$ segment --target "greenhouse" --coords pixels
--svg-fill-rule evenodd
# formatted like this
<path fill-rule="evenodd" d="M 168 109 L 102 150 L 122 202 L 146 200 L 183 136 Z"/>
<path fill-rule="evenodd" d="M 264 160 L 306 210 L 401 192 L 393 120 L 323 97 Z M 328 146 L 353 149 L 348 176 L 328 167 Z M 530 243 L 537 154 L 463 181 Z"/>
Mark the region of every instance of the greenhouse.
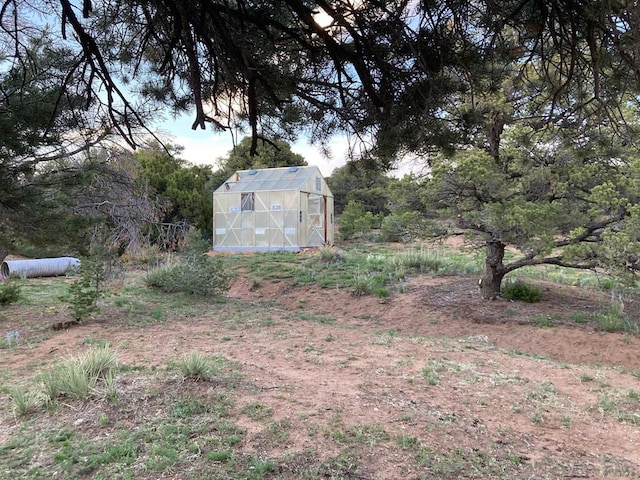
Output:
<path fill-rule="evenodd" d="M 303 248 L 334 244 L 334 220 L 333 197 L 319 169 L 314 166 L 296 166 L 290 167 L 237 171 L 213 193 L 213 230 L 214 234 L 213 247 L 214 251 L 299 251 Z"/>

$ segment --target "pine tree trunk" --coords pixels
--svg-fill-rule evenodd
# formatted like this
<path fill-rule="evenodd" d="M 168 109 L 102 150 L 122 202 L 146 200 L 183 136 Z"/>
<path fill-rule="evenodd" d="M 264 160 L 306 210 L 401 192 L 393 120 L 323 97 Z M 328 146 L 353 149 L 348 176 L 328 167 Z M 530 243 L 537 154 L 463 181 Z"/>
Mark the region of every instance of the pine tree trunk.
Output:
<path fill-rule="evenodd" d="M 485 261 L 485 273 L 480 282 L 481 295 L 483 299 L 490 300 L 496 299 L 501 290 L 501 284 L 506 272 L 503 263 L 505 248 L 505 244 L 498 240 L 493 239 L 487 241 L 487 253 Z"/>

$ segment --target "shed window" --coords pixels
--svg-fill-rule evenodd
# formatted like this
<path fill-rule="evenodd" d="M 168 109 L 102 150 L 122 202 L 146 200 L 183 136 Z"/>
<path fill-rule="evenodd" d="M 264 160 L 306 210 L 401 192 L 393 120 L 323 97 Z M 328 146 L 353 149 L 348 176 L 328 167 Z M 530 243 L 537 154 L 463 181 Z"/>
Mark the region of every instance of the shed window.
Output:
<path fill-rule="evenodd" d="M 254 211 L 254 192 L 250 192 L 246 193 L 242 193 L 241 196 L 241 211 Z"/>
<path fill-rule="evenodd" d="M 321 191 L 322 189 L 322 182 L 320 177 L 316 177 L 316 189 L 317 191 Z"/>

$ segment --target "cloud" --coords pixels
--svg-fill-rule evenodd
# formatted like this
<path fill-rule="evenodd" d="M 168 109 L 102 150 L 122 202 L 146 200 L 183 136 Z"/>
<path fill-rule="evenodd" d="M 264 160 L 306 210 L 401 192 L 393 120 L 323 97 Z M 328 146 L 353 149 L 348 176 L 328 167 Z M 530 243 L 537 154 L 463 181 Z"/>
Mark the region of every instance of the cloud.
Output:
<path fill-rule="evenodd" d="M 213 132 L 209 130 L 191 130 L 192 117 L 186 115 L 162 123 L 158 129 L 161 136 L 176 145 L 182 146 L 184 150 L 179 157 L 195 165 L 211 165 L 215 169 L 219 158 L 226 157 L 233 146 L 232 136 L 227 132 Z M 324 176 L 329 176 L 333 170 L 345 164 L 348 150 L 348 142 L 346 137 L 337 137 L 332 140 L 330 147 L 332 158 L 326 158 L 318 147 L 309 144 L 306 139 L 302 139 L 291 145 L 293 151 L 302 155 L 309 164 L 318 166 Z"/>

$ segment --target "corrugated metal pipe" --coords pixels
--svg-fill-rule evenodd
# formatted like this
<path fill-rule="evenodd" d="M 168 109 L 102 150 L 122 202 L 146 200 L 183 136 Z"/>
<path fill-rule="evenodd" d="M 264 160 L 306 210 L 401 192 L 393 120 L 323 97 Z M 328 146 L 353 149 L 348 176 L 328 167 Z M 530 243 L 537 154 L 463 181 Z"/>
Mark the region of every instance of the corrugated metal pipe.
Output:
<path fill-rule="evenodd" d="M 0 272 L 3 277 L 13 277 L 28 278 L 65 275 L 69 270 L 80 266 L 80 260 L 73 257 L 58 257 L 56 258 L 35 259 L 21 260 L 7 260 L 3 261 L 0 267 Z"/>

